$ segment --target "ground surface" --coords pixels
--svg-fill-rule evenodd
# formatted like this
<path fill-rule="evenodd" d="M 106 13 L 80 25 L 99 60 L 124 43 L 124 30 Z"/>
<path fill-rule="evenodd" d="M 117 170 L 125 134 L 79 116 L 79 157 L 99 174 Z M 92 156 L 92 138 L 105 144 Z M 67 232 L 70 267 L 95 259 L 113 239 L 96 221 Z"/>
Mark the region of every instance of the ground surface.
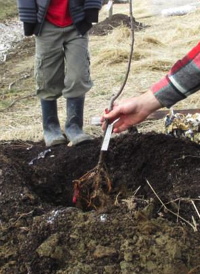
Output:
<path fill-rule="evenodd" d="M 104 203 L 96 203 L 95 199 L 92 206 L 88 207 L 86 202 L 79 198 L 77 203 L 73 204 L 74 182 L 97 165 L 102 138 L 98 137 L 90 143 L 75 147 L 62 146 L 46 149 L 43 142 L 36 142 L 13 140 L 0 142 L 0 274 L 26 274 L 101 273 L 184 274 L 200 273 L 200 234 L 199 229 L 200 187 L 199 183 L 200 171 L 200 146 L 188 140 L 182 140 L 162 134 L 152 133 L 130 133 L 113 138 L 104 159 L 105 168 L 111 183 L 111 190 L 109 194 L 102 189 L 95 196 L 103 199 Z M 33 80 L 30 76 L 33 72 L 32 65 L 28 67 L 34 52 L 34 42 L 32 38 L 28 38 L 17 46 L 17 50 L 10 52 L 7 57 L 7 62 L 3 63 L 0 69 L 2 89 L 7 86 L 29 90 Z M 102 22 L 94 35 L 102 35 Z M 4 92 L 3 99 L 9 96 Z M 91 194 L 89 186 L 85 189 Z M 25 78 L 27 84 L 22 86 Z M 24 71 L 23 64 L 28 68 Z M 14 64 L 16 70 L 11 70 Z"/>
<path fill-rule="evenodd" d="M 192 217 L 198 222 L 199 218 L 192 203 L 199 207 L 200 146 L 195 143 L 178 139 L 167 135 L 131 133 L 113 138 L 104 159 L 109 177 L 112 183 L 112 189 L 107 198 L 107 202 L 96 210 L 78 206 L 72 202 L 73 190 L 73 181 L 79 178 L 97 165 L 100 151 L 101 138 L 97 138 L 93 142 L 76 147 L 59 146 L 47 151 L 43 143 L 22 142 L 18 141 L 0 143 L 0 153 L 1 163 L 0 167 L 1 219 L 1 273 L 128 273 L 185 273 L 200 273 L 200 231 L 194 232 Z M 164 203 L 167 209 L 162 205 L 159 199 Z M 46 156 L 41 158 L 41 153 Z"/>

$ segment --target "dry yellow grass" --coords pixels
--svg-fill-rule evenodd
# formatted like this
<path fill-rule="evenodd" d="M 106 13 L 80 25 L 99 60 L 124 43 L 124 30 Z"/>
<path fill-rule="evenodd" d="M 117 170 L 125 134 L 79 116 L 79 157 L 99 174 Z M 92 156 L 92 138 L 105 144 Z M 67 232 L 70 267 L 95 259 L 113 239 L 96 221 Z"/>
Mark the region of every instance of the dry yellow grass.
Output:
<path fill-rule="evenodd" d="M 142 31 L 135 33 L 134 54 L 131 67 L 131 71 L 125 88 L 121 97 L 128 97 L 137 95 L 145 91 L 156 81 L 166 74 L 166 73 L 176 60 L 182 58 L 199 40 L 199 27 L 200 9 L 192 13 L 182 16 L 164 17 L 160 16 L 144 17 L 151 14 L 151 8 L 148 1 L 135 0 L 133 10 L 134 16 L 136 20 L 150 26 Z M 118 28 L 114 29 L 112 33 L 106 36 L 99 37 L 95 36 L 90 36 L 91 73 L 94 83 L 93 87 L 86 97 L 85 116 L 85 130 L 91 134 L 96 135 L 102 134 L 101 129 L 90 125 L 90 119 L 94 116 L 100 116 L 103 112 L 104 108 L 108 107 L 112 94 L 117 92 L 123 82 L 127 68 L 127 62 L 129 57 L 131 40 L 130 35 L 130 30 L 122 26 Z M 41 113 L 40 107 L 37 97 L 30 100 L 23 100 L 7 111 L 0 113 L 0 127 L 1 131 L 0 140 L 9 140 L 14 139 L 31 140 L 36 141 L 42 139 Z M 178 103 L 174 108 L 193 108 L 198 107 L 200 102 L 199 93 L 197 93 Z M 145 121 L 139 128 L 142 131 L 152 131 L 150 130 L 162 131 L 162 121 L 149 122 Z M 66 112 L 64 100 L 59 99 L 59 115 L 62 127 L 64 125 Z M 115 4 L 113 12 L 120 13 L 129 14 L 129 4 Z M 104 6 L 100 14 L 100 20 L 106 19 L 108 12 Z M 34 85 L 32 84 L 31 88 L 34 93 Z"/>

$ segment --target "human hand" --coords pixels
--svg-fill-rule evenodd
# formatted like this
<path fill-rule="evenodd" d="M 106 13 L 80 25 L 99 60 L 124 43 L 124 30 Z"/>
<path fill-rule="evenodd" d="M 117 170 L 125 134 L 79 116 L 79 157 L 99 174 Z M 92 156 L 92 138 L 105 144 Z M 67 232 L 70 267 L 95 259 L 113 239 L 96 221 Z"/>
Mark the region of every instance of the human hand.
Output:
<path fill-rule="evenodd" d="M 108 119 L 110 123 L 114 122 L 113 132 L 118 133 L 123 131 L 134 125 L 135 125 L 141 122 L 147 118 L 151 113 L 163 106 L 160 103 L 153 94 L 151 90 L 150 90 L 145 93 L 137 97 L 133 97 L 122 101 L 119 103 L 114 103 L 113 109 L 109 112 L 104 114 L 102 118 L 101 117 L 102 127 L 104 131 L 105 129 L 105 125 L 104 121 Z"/>

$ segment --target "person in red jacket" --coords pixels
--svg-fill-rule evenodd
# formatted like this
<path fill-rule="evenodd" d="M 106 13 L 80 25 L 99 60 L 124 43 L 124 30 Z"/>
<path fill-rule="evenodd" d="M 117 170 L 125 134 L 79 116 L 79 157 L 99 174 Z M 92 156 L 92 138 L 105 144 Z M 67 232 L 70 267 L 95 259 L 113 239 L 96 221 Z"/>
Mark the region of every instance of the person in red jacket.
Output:
<path fill-rule="evenodd" d="M 152 86 L 148 91 L 141 95 L 136 97 L 129 98 L 118 103 L 115 103 L 112 111 L 105 113 L 101 119 L 103 129 L 105 129 L 105 125 L 104 120 L 107 119 L 111 122 L 116 121 L 113 128 L 113 132 L 118 133 L 123 131 L 134 125 L 135 125 L 145 120 L 150 114 L 159 109 L 163 107 L 169 108 L 178 102 L 186 98 L 192 94 L 200 90 L 200 42 L 182 59 L 177 61 L 172 67 L 166 76 Z"/>
<path fill-rule="evenodd" d="M 98 22 L 98 13 L 102 5 L 101 0 L 83 0 L 79 1 L 71 0 L 17 0 L 20 19 L 23 23 L 25 36 L 35 35 L 35 68 L 36 90 L 37 95 L 41 102 L 42 115 L 44 139 L 46 146 L 51 146 L 68 142 L 69 141 L 73 146 L 90 140 L 93 138 L 83 131 L 83 118 L 85 94 L 92 88 L 92 82 L 90 76 L 90 59 L 88 51 L 88 32 L 91 27 L 93 22 Z M 67 116 L 63 135 L 58 118 L 57 107 L 57 99 L 62 96 L 66 99 L 66 108 Z"/>

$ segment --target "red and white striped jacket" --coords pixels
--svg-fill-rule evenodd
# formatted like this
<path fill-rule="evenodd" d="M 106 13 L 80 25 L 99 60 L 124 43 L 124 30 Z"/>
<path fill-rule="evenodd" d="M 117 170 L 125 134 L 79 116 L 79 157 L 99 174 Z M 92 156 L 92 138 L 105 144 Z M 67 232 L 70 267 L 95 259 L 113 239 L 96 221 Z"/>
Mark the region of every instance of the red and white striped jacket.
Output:
<path fill-rule="evenodd" d="M 179 101 L 183 100 L 183 99 L 199 90 L 200 90 L 200 43 L 198 43 L 182 60 L 178 60 L 172 67 L 166 76 L 152 86 L 151 89 L 155 96 L 164 107 L 170 107 Z"/>

